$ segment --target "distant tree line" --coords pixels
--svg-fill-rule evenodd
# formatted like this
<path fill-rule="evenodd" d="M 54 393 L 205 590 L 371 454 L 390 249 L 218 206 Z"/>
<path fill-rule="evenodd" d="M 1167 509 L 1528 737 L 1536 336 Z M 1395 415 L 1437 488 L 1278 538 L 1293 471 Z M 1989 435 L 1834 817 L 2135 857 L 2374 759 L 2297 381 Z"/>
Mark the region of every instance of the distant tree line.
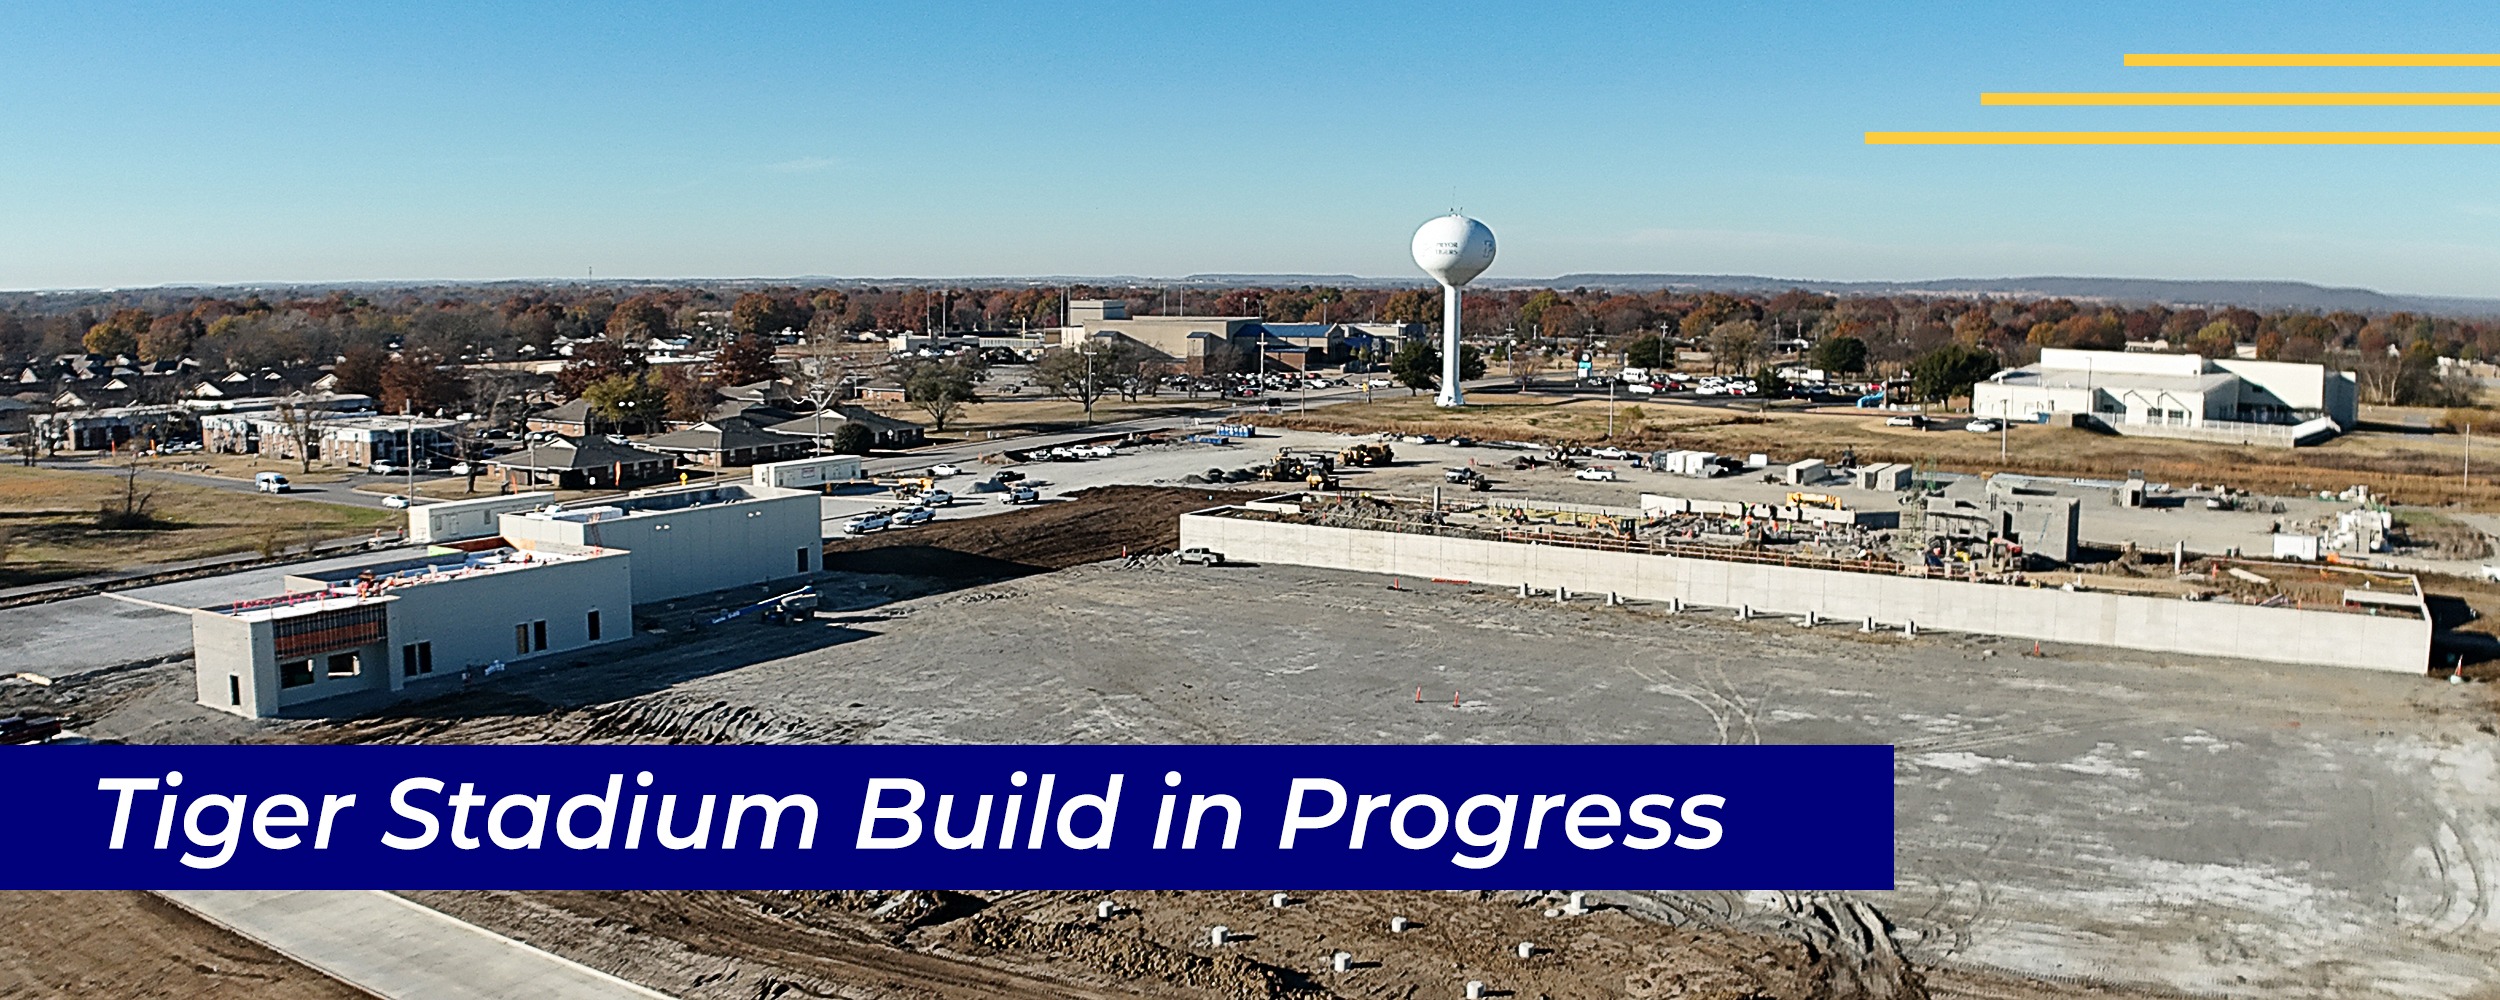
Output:
<path fill-rule="evenodd" d="M 1123 300 L 1132 315 L 1191 313 L 1259 317 L 1272 322 L 1371 321 L 1437 324 L 1441 309 L 1438 289 L 1301 287 L 1198 290 L 1082 286 L 784 288 L 731 291 L 698 287 L 555 286 L 487 291 L 477 286 L 295 297 L 227 296 L 157 290 L 0 296 L 0 359 L 85 352 L 156 360 L 190 356 L 209 371 L 355 361 L 356 382 L 387 402 L 430 399 L 441 391 L 406 371 L 386 386 L 378 359 L 411 358 L 441 366 L 550 356 L 561 339 L 589 363 L 567 378 L 567 392 L 632 371 L 621 355 L 681 337 L 691 349 L 724 352 L 717 378 L 728 385 L 764 372 L 775 341 L 836 339 L 858 333 L 1017 329 L 1057 325 L 1069 298 Z M 1708 292 L 1485 288 L 1466 292 L 1462 306 L 1469 339 L 1512 366 L 1582 356 L 1645 367 L 1676 367 L 1682 351 L 1704 351 L 1720 371 L 1751 372 L 1774 359 L 1799 356 L 1829 371 L 1900 377 L 1947 345 L 1985 352 L 2003 367 L 2030 363 L 2044 347 L 2119 349 L 2132 342 L 2163 341 L 2171 351 L 2331 364 L 2357 372 L 2371 402 L 2442 404 L 2460 402 L 2469 386 L 2441 371 L 2437 359 L 2500 360 L 2500 321 L 2407 314 L 2127 306 L 2070 300 L 1899 296 L 1834 297 L 1800 290 L 1767 295 Z M 1132 367 L 1109 391 L 1153 390 Z"/>

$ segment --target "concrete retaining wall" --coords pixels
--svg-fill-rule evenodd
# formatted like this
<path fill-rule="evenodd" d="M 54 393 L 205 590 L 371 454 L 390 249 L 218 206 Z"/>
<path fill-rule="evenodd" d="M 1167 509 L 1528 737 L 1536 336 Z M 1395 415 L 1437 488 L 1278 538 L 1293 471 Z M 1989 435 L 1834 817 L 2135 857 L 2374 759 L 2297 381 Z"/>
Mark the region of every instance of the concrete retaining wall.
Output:
<path fill-rule="evenodd" d="M 1326 527 L 1198 513 L 1180 519 L 1181 547 L 1209 547 L 1233 561 L 1287 563 L 1414 578 L 1460 579 L 1497 586 L 1567 587 L 1574 591 L 1656 601 L 1676 599 L 1699 605 L 1798 615 L 1811 611 L 1841 621 L 1915 622 L 1918 627 L 2160 652 L 2357 668 L 2416 674 L 2427 670 L 2432 628 L 2428 619 L 2201 602 L 2099 592 L 2079 592 L 1461 538 Z"/>

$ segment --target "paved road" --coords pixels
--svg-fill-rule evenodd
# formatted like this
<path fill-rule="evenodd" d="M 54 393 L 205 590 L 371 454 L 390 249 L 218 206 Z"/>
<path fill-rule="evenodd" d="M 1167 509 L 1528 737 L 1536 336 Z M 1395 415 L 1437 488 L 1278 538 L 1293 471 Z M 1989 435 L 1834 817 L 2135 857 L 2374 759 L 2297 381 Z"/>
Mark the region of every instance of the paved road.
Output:
<path fill-rule="evenodd" d="M 159 893 L 176 905 L 323 973 L 383 997 L 452 1000 L 528 997 L 538 1000 L 605 1000 L 623 997 L 668 1000 L 667 996 L 458 920 L 395 895 L 377 891 L 276 891 L 190 890 Z"/>
<path fill-rule="evenodd" d="M 354 492 L 354 486 L 364 482 L 378 481 L 378 477 L 357 476 L 343 482 L 330 484 L 297 484 L 287 493 L 274 495 L 292 499 L 376 508 L 385 507 L 381 495 Z M 165 482 L 245 493 L 257 492 L 255 484 L 249 480 L 160 469 L 142 469 L 139 474 L 144 479 L 155 482 Z M 117 476 L 122 470 L 113 466 L 81 461 L 46 461 L 39 464 L 43 467 Z"/>

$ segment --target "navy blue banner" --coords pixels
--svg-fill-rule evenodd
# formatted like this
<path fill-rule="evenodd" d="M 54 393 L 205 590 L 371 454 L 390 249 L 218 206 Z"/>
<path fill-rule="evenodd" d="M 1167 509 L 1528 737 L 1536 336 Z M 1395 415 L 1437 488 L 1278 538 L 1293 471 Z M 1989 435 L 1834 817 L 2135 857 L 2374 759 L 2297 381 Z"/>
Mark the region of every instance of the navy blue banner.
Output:
<path fill-rule="evenodd" d="M 0 796 L 17 819 L 0 827 L 0 851 L 31 862 L 0 869 L 0 889 L 290 888 L 489 889 L 771 888 L 1196 889 L 1890 889 L 1893 884 L 1893 749 L 1885 746 L 106 746 L 10 749 L 0 775 Z"/>

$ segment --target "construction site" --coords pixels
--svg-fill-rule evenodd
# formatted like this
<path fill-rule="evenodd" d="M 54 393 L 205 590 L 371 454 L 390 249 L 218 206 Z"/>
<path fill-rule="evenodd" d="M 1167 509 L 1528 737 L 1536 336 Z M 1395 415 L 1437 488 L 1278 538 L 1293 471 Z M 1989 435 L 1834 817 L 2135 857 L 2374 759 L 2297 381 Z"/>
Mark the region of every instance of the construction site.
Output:
<path fill-rule="evenodd" d="M 943 996 L 1462 997 L 1470 982 L 1490 996 L 2479 996 L 2494 961 L 2494 711 L 2485 686 L 2425 682 L 2418 593 L 2403 574 L 2156 552 L 2052 565 L 2027 552 L 2054 523 L 2013 516 L 1993 543 L 1943 546 L 1906 507 L 1851 513 L 1768 482 L 1762 507 L 1654 493 L 1673 481 L 1569 483 L 1630 493 L 1631 505 L 1534 499 L 1506 469 L 1500 489 L 1431 495 L 1452 465 L 1401 445 L 1390 464 L 1329 470 L 1347 481 L 1416 483 L 1422 494 L 1275 493 L 1273 484 L 1099 487 L 902 531 L 824 542 L 812 615 L 728 618 L 784 582 L 636 602 L 629 638 L 592 649 L 559 649 L 437 696 L 313 719 L 248 719 L 203 705 L 182 634 L 166 631 L 166 653 L 0 689 L 11 712 L 50 712 L 87 738 L 136 742 L 719 743 L 1133 742 L 1138 743 L 1888 743 L 1898 747 L 1898 889 L 1874 894 L 1664 893 L 1623 886 L 1494 893 L 999 893 L 961 887 L 880 893 L 424 892 L 406 900 L 672 997 Z M 2259 615 L 2281 637 L 2312 625 L 2350 660 L 2386 646 L 2416 657 L 2409 677 L 2383 669 L 2123 648 L 1953 620 L 1968 595 L 1861 616 L 1829 585 L 1812 606 L 1698 590 L 1689 571 L 1575 579 L 1554 556 L 1596 556 L 2063 600 L 2119 595 L 2162 607 Z M 1515 582 L 1474 563 L 1346 567 L 1223 532 L 1245 526 L 1393 538 L 1510 547 L 1538 554 Z M 79 983 L 139 995 L 208 995 L 253 967 L 214 959 L 177 976 L 152 959 L 176 925 L 146 924 L 158 950 L 92 951 Z M 144 593 L 168 603 L 233 587 L 177 584 Z M 193 948 L 242 955 L 201 924 Z M 1218 548 L 1220 565 L 1183 563 L 1189 548 Z M 299 578 L 355 580 L 354 562 Z M 2330 631 L 2347 627 L 2396 629 L 2395 639 Z M 97 934 L 140 933 L 131 915 Z"/>

